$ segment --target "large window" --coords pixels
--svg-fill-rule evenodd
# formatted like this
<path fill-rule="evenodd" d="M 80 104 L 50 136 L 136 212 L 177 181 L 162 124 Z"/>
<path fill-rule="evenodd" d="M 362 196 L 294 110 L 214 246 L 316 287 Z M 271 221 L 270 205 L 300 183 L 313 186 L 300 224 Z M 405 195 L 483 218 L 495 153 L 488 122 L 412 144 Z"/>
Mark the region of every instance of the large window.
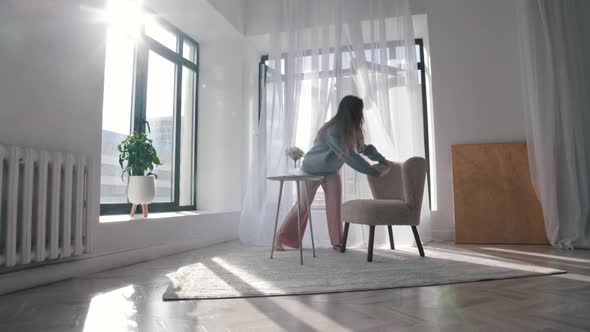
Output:
<path fill-rule="evenodd" d="M 117 145 L 131 132 L 144 132 L 151 138 L 163 165 L 156 168 L 156 200 L 150 207 L 151 211 L 166 211 L 191 210 L 196 208 L 196 117 L 199 44 L 172 25 L 143 10 L 135 0 L 110 0 L 106 9 L 108 23 L 103 110 L 101 172 L 101 214 L 111 214 L 128 213 L 130 208 L 126 194 L 127 184 L 119 165 Z"/>
<path fill-rule="evenodd" d="M 311 56 L 303 56 L 303 70 L 300 94 L 302 96 L 299 102 L 298 123 L 303 125 L 297 126 L 296 141 L 296 146 L 307 147 L 311 145 L 314 132 L 310 134 L 310 128 L 309 124 L 312 117 L 311 110 L 313 110 L 310 97 L 312 88 L 311 81 L 305 78 L 311 68 Z M 423 125 L 425 153 L 426 159 L 430 160 L 427 95 L 426 88 L 426 76 L 424 56 L 424 48 L 422 39 L 415 39 L 415 46 L 418 74 L 418 82 L 421 87 L 421 94 L 423 117 Z M 286 65 L 283 57 L 279 66 L 269 61 L 269 57 L 265 55 L 261 57 L 259 65 L 259 118 L 262 104 L 266 98 L 266 89 L 267 81 L 274 75 L 284 75 Z M 342 83 L 347 91 L 355 91 L 352 82 L 351 51 L 345 52 L 342 55 L 341 64 L 342 62 L 343 78 Z M 393 61 L 401 57 L 396 53 L 404 51 L 402 47 L 393 42 L 386 49 L 387 58 Z M 323 208 L 324 204 L 324 195 L 321 187 L 317 193 L 311 208 Z M 379 53 L 373 54 L 371 48 L 365 49 L 367 61 L 371 61 L 373 56 L 379 56 Z M 334 68 L 334 53 L 328 55 L 328 68 Z M 428 174 L 427 179 L 428 191 L 429 197 L 431 194 L 431 183 L 429 170 L 427 170 Z M 326 120 L 330 119 L 333 114 L 328 114 Z"/>

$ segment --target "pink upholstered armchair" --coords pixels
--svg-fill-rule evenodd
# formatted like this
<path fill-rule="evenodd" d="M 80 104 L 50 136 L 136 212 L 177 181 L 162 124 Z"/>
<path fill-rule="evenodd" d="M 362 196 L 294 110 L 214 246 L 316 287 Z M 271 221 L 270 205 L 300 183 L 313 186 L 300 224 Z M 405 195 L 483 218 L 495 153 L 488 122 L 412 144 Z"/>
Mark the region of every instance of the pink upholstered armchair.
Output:
<path fill-rule="evenodd" d="M 427 164 L 426 159 L 419 157 L 413 157 L 401 164 L 396 164 L 385 177 L 368 177 L 369 184 L 374 199 L 363 199 L 347 201 L 342 205 L 342 219 L 345 223 L 343 243 L 341 252 L 345 251 L 350 223 L 368 225 L 370 228 L 367 260 L 371 263 L 373 256 L 373 250 L 375 226 L 384 225 L 388 227 L 391 250 L 395 250 L 392 225 L 404 225 L 411 226 L 420 255 L 424 258 L 424 252 L 417 228 L 420 223 L 420 217 L 426 176 Z"/>

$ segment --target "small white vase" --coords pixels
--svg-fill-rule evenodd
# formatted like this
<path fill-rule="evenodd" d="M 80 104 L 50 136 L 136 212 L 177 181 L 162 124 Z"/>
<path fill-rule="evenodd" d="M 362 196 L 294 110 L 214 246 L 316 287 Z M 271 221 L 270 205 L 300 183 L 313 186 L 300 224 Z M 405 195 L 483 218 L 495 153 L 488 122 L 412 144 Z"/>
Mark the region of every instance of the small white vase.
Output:
<path fill-rule="evenodd" d="M 302 169 L 298 167 L 297 168 L 293 168 L 288 170 L 288 175 L 307 175 L 307 173 Z"/>
<path fill-rule="evenodd" d="M 153 202 L 155 198 L 155 181 L 154 176 L 129 176 L 128 193 L 128 198 L 130 203 L 135 204 L 149 204 Z"/>
<path fill-rule="evenodd" d="M 288 175 L 306 175 L 306 173 L 300 168 L 299 164 L 299 160 L 293 160 L 293 162 L 294 168 L 292 168 L 287 171 Z"/>

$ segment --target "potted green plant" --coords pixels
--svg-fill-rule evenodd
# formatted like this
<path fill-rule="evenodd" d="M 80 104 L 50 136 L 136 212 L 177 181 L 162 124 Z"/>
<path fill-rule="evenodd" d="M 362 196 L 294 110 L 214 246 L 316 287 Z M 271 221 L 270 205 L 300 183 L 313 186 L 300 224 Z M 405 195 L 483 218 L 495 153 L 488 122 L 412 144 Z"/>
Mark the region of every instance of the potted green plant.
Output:
<path fill-rule="evenodd" d="M 155 179 L 157 175 L 153 173 L 154 168 L 162 164 L 153 145 L 153 141 L 147 137 L 145 133 L 136 132 L 128 137 L 118 145 L 119 157 L 119 164 L 123 170 L 122 179 L 127 175 L 128 179 L 128 201 L 132 203 L 131 216 L 134 216 L 138 205 L 142 205 L 142 211 L 145 218 L 148 214 L 148 204 L 152 203 L 155 198 Z"/>

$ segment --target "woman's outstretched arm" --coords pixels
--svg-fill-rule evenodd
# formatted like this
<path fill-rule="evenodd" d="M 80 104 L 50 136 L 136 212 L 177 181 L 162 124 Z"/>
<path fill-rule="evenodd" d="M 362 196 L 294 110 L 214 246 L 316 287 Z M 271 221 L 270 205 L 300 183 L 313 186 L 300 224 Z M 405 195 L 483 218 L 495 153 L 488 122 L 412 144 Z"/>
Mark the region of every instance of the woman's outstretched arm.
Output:
<path fill-rule="evenodd" d="M 364 174 L 377 177 L 381 175 L 381 172 L 374 167 L 369 164 L 366 160 L 357 153 L 353 151 L 347 152 L 343 151 L 341 146 L 341 142 L 340 135 L 335 131 L 328 131 L 327 136 L 327 143 L 331 150 L 332 150 L 339 156 L 343 159 L 345 163 L 355 170 Z"/>
<path fill-rule="evenodd" d="M 370 160 L 379 162 L 379 164 L 387 165 L 388 163 L 386 158 L 378 152 L 378 150 L 372 145 L 368 145 L 364 144 L 359 151 L 361 153 L 370 159 Z"/>

